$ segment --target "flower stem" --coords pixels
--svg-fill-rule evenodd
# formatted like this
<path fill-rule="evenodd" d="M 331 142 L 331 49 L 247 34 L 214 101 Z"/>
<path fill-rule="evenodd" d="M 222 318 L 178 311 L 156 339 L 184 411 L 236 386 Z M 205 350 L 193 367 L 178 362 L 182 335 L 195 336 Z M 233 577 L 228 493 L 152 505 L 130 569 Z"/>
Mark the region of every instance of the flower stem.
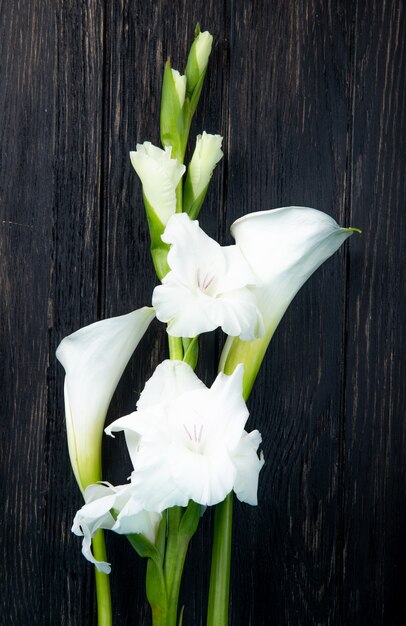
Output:
<path fill-rule="evenodd" d="M 109 575 L 99 571 L 95 568 L 96 591 L 98 619 L 98 626 L 112 626 L 112 612 L 110 586 Z M 93 554 L 98 561 L 106 561 L 107 559 L 104 536 L 103 530 L 99 530 L 94 536 L 92 540 L 93 548 Z"/>
<path fill-rule="evenodd" d="M 165 556 L 165 562 L 164 571 L 168 594 L 170 594 L 173 581 L 172 579 L 174 575 L 175 564 L 178 557 L 178 534 L 179 526 L 183 511 L 182 507 L 176 506 L 167 510 L 168 519 L 167 530 L 167 538 Z"/>
<path fill-rule="evenodd" d="M 172 360 L 183 360 L 183 350 L 182 339 L 179 337 L 175 337 L 168 334 L 168 342 L 170 358 Z"/>
<path fill-rule="evenodd" d="M 228 626 L 229 595 L 230 583 L 231 546 L 232 530 L 233 498 L 232 491 L 224 501 L 217 505 L 215 510 L 214 531 L 211 566 L 207 622 L 207 626 Z"/>
<path fill-rule="evenodd" d="M 199 523 L 200 518 L 201 506 L 189 500 L 188 508 L 184 509 L 180 507 L 174 507 L 168 510 L 168 535 L 164 569 L 168 602 L 167 621 L 165 626 L 178 626 L 179 622 L 178 615 L 178 602 L 184 564 L 189 544 L 192 537 L 196 531 Z"/>

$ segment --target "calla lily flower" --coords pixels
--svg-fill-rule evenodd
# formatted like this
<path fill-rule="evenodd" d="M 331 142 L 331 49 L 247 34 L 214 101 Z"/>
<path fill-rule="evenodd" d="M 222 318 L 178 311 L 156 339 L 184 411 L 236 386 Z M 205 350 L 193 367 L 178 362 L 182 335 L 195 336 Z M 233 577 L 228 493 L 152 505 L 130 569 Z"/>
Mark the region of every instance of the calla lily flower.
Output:
<path fill-rule="evenodd" d="M 111 570 L 110 564 L 104 561 L 98 561 L 94 556 L 91 550 L 91 539 L 99 529 L 105 529 L 112 530 L 120 534 L 141 534 L 154 544 L 161 516 L 160 514 L 146 511 L 141 508 L 138 501 L 134 496 L 134 490 L 131 484 L 115 486 L 106 483 L 89 485 L 84 492 L 85 504 L 76 514 L 73 523 L 72 532 L 79 536 L 83 536 L 82 552 L 86 559 L 95 565 L 99 571 L 109 574 Z M 111 510 L 116 512 L 116 516 L 112 515 Z"/>
<path fill-rule="evenodd" d="M 56 355 L 66 371 L 64 392 L 68 445 L 72 467 L 79 486 L 82 491 L 90 484 L 101 480 L 101 443 L 105 418 L 114 391 L 131 356 L 155 315 L 154 310 L 149 307 L 144 307 L 129 314 L 100 321 L 80 329 L 62 340 L 57 350 Z"/>
<path fill-rule="evenodd" d="M 257 430 L 248 434 L 244 429 L 248 416 L 248 411 L 242 396 L 243 366 L 237 367 L 232 376 L 219 375 L 209 390 L 185 362 L 170 360 L 160 364 L 146 386 L 137 406 L 137 411 L 116 421 L 105 430 L 107 434 L 124 430 L 134 469 L 131 478 L 131 482 L 144 509 L 159 512 L 176 505 L 186 506 L 190 500 L 202 505 L 213 505 L 222 501 L 233 488 L 239 499 L 252 504 L 257 504 L 258 475 L 264 461 L 256 453 L 262 438 Z"/>
<path fill-rule="evenodd" d="M 186 214 L 176 214 L 169 221 L 162 237 L 163 241 L 172 245 L 166 259 L 171 271 L 163 279 L 162 284 L 154 289 L 152 300 L 158 320 L 168 323 L 167 331 L 169 335 L 192 338 L 203 332 L 211 331 L 220 326 L 227 334 L 248 340 L 262 336 L 264 330 L 262 317 L 256 303 L 255 293 L 248 286 L 256 284 L 256 279 L 238 246 L 222 247 L 201 230 L 197 221 L 191 221 Z"/>
<path fill-rule="evenodd" d="M 224 348 L 220 365 L 226 371 L 230 372 L 236 364 L 242 362 L 246 364 L 246 379 L 245 386 L 253 383 L 270 340 L 288 306 L 301 287 L 319 266 L 333 254 L 356 229 L 340 227 L 333 218 L 322 212 L 311 208 L 293 206 L 249 214 L 235 221 L 231 228 L 231 232 L 239 249 L 255 275 L 256 286 L 255 290 L 257 301 L 265 323 L 266 333 L 263 338 L 248 344 L 229 337 Z"/>
<path fill-rule="evenodd" d="M 167 223 L 169 219 L 176 211 L 176 188 L 186 168 L 177 159 L 171 158 L 172 148 L 169 146 L 163 150 L 155 146 L 149 142 L 144 142 L 144 144 L 137 144 L 136 151 L 130 152 L 130 156 L 131 162 L 142 183 L 144 196 L 150 207 L 163 225 Z"/>

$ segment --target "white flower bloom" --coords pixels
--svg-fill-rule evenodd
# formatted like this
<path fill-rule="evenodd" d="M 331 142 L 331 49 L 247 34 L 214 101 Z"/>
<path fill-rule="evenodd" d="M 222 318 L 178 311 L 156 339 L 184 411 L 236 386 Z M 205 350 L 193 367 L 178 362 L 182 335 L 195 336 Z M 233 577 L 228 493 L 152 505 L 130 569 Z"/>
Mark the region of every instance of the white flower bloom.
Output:
<path fill-rule="evenodd" d="M 97 322 L 81 329 L 63 339 L 57 350 L 56 355 L 66 371 L 65 384 L 65 409 L 69 452 L 72 466 L 78 484 L 82 491 L 91 483 L 101 479 L 100 464 L 101 442 L 106 414 L 114 391 L 131 356 L 155 315 L 153 308 L 144 307 L 129 314 Z"/>
<path fill-rule="evenodd" d="M 181 75 L 176 69 L 171 69 L 173 77 L 175 83 L 175 87 L 178 95 L 180 106 L 182 108 L 185 100 L 186 88 L 186 75 Z"/>
<path fill-rule="evenodd" d="M 176 214 L 169 221 L 162 237 L 163 241 L 172 245 L 168 255 L 167 261 L 171 270 L 163 279 L 162 284 L 154 289 L 152 301 L 158 320 L 168 323 L 168 333 L 174 336 L 193 337 L 201 333 L 213 330 L 219 326 L 229 335 L 239 336 L 243 339 L 253 339 L 261 336 L 264 332 L 262 318 L 257 306 L 255 296 L 249 286 L 255 284 L 256 279 L 237 246 L 222 247 L 208 236 L 200 229 L 197 221 L 191 221 L 186 214 Z"/>
<path fill-rule="evenodd" d="M 213 37 L 208 31 L 200 32 L 194 43 L 196 47 L 195 46 L 196 56 L 197 62 L 200 74 L 206 69 L 211 51 L 212 47 Z"/>
<path fill-rule="evenodd" d="M 231 232 L 238 246 L 256 277 L 256 295 L 266 326 L 278 324 L 289 304 L 300 288 L 317 268 L 338 249 L 347 238 L 353 233 L 353 229 L 341 228 L 333 218 L 322 212 L 311 208 L 293 206 L 249 214 L 235 221 L 231 227 Z"/>
<path fill-rule="evenodd" d="M 109 529 L 121 534 L 143 534 L 151 543 L 155 542 L 158 526 L 161 518 L 160 514 L 143 510 L 134 494 L 134 490 L 131 484 L 113 486 L 107 483 L 89 485 L 86 489 L 84 495 L 86 504 L 77 512 L 73 522 L 72 531 L 79 536 L 83 536 L 82 549 L 83 555 L 101 571 L 107 574 L 111 571 L 110 564 L 102 561 L 97 561 L 91 551 L 91 539 L 99 529 Z M 113 508 L 118 513 L 116 520 L 111 513 Z"/>
<path fill-rule="evenodd" d="M 186 168 L 176 159 L 171 158 L 172 147 L 168 146 L 163 150 L 153 145 L 149 141 L 142 144 L 137 144 L 137 150 L 130 152 L 130 156 L 131 162 L 142 183 L 144 196 L 164 226 L 176 210 L 176 188 Z"/>
<path fill-rule="evenodd" d="M 256 455 L 261 438 L 257 430 L 248 434 L 244 429 L 248 416 L 248 410 L 242 396 L 243 366 L 238 366 L 231 377 L 220 373 L 210 389 L 206 388 L 187 364 L 179 361 L 166 361 L 161 364 L 148 382 L 139 402 L 137 411 L 116 421 L 106 429 L 107 434 L 121 430 L 125 431 L 130 454 L 134 467 L 131 482 L 144 509 L 158 511 L 177 505 L 186 506 L 190 499 L 201 505 L 214 505 L 223 500 L 230 491 L 235 490 L 239 499 L 253 504 L 257 502 L 258 475 L 264 461 Z"/>
<path fill-rule="evenodd" d="M 196 146 L 188 168 L 188 176 L 191 182 L 194 195 L 196 199 L 205 189 L 209 183 L 216 165 L 221 159 L 223 155 L 221 148 L 223 138 L 219 135 L 213 135 L 209 134 L 204 131 L 202 135 L 198 135 L 196 141 Z"/>

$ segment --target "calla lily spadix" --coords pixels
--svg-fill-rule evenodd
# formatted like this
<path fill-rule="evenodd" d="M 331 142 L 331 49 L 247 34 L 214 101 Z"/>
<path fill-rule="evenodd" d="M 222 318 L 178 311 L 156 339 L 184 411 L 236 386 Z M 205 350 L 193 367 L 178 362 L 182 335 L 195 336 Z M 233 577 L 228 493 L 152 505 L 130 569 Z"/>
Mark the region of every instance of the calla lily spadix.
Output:
<path fill-rule="evenodd" d="M 193 221 L 185 214 L 175 214 L 170 220 L 161 239 L 171 245 L 167 258 L 170 271 L 163 279 L 162 284 L 154 289 L 152 300 L 158 320 L 168 323 L 167 333 L 174 336 L 192 338 L 204 332 L 211 331 L 220 326 L 227 334 L 249 340 L 262 336 L 264 332 L 262 316 L 257 306 L 255 295 L 249 287 L 256 284 L 256 278 L 237 245 L 222 247 L 201 230 L 197 221 Z"/>
<path fill-rule="evenodd" d="M 333 218 L 322 212 L 312 208 L 293 206 L 249 214 L 237 220 L 231 227 L 231 232 L 239 249 L 255 275 L 256 285 L 255 291 L 257 302 L 265 323 L 266 333 L 264 337 L 253 342 L 242 342 L 231 337 L 228 338 L 221 357 L 220 366 L 224 371 L 231 372 L 237 363 L 243 362 L 246 367 L 244 388 L 254 380 L 270 340 L 288 306 L 301 287 L 319 266 L 333 254 L 356 229 L 340 227 Z"/>
<path fill-rule="evenodd" d="M 62 340 L 57 350 L 56 355 L 66 371 L 64 391 L 67 433 L 70 458 L 75 477 L 82 492 L 90 484 L 101 480 L 101 442 L 106 414 L 114 391 L 131 356 L 155 315 L 154 309 L 148 307 L 144 307 L 129 314 L 100 321 L 80 329 Z"/>
<path fill-rule="evenodd" d="M 220 373 L 210 389 L 202 383 L 186 363 L 172 360 L 160 364 L 146 386 L 140 398 L 137 411 L 116 421 L 105 430 L 107 434 L 124 430 L 134 469 L 130 479 L 142 509 L 159 512 L 173 506 L 186 506 L 190 500 L 202 505 L 214 505 L 223 500 L 230 491 L 234 490 L 240 500 L 252 504 L 257 504 L 258 475 L 263 463 L 262 457 L 258 459 L 257 450 L 262 438 L 257 430 L 247 434 L 244 428 L 249 413 L 242 397 L 243 366 L 238 366 L 230 377 Z"/>
<path fill-rule="evenodd" d="M 99 529 L 111 530 L 121 534 L 141 534 L 152 543 L 155 542 L 158 526 L 161 518 L 160 514 L 141 510 L 138 500 L 134 496 L 134 491 L 130 483 L 125 485 L 114 486 L 107 483 L 89 485 L 84 492 L 85 504 L 76 514 L 73 523 L 72 532 L 79 536 L 83 536 L 82 549 L 83 555 L 101 571 L 107 574 L 111 571 L 110 564 L 106 562 L 97 560 L 91 552 L 91 540 Z M 112 515 L 111 510 L 117 512 L 116 516 Z"/>

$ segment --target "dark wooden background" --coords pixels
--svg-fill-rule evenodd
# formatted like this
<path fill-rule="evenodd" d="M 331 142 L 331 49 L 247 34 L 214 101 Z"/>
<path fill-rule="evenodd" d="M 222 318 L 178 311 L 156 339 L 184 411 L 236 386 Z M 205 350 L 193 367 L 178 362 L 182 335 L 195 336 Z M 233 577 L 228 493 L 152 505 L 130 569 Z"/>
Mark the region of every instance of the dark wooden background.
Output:
<path fill-rule="evenodd" d="M 261 476 L 258 508 L 236 503 L 231 616 L 232 625 L 398 625 L 406 623 L 406 599 L 405 318 L 405 7 L 401 0 L 227 0 L 161 1 L 135 0 L 0 0 L 0 95 L 1 413 L 1 626 L 94 625 L 93 570 L 80 554 L 80 541 L 70 533 L 71 519 L 82 502 L 68 462 L 63 407 L 63 370 L 54 357 L 57 344 L 67 334 L 98 319 L 128 312 L 150 302 L 154 280 L 138 180 L 130 165 L 128 153 L 139 140 L 158 142 L 160 83 L 164 61 L 170 53 L 175 67 L 182 68 L 197 20 L 216 37 L 201 105 L 191 135 L 204 130 L 224 134 L 225 159 L 216 173 L 200 219 L 204 228 L 223 243 L 230 243 L 229 224 L 243 213 L 299 203 L 325 210 L 342 223 L 364 229 L 319 270 L 294 301 L 276 333 L 250 401 L 250 428 L 260 428 L 267 462 Z M 111 579 L 117 626 L 150 624 L 143 588 L 145 563 L 130 553 L 126 540 L 110 533 L 107 546 L 113 566 Z M 185 626 L 205 624 L 212 514 L 208 510 L 192 545 L 184 580 Z M 146 378 L 166 352 L 164 329 L 155 321 L 128 368 L 111 406 L 108 421 L 132 410 Z M 122 439 L 105 441 L 105 479 L 119 483 L 128 475 L 130 466 Z M 221 341 L 220 334 L 203 340 L 199 372 L 208 384 L 214 377 Z"/>

